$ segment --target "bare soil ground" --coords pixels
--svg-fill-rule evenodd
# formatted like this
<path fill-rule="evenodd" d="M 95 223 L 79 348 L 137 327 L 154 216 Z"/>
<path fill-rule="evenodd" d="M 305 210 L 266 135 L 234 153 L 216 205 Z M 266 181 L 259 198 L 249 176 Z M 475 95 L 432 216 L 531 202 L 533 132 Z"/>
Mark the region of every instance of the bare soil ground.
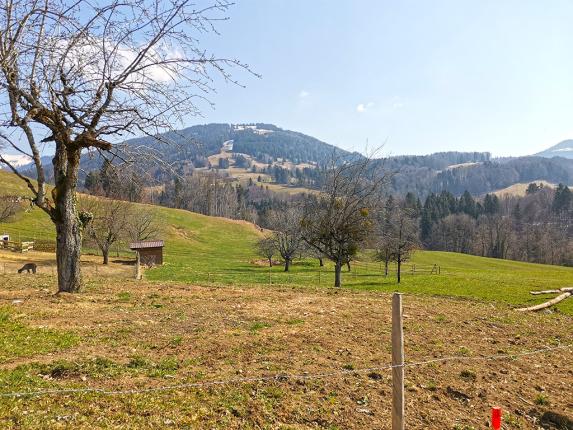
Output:
<path fill-rule="evenodd" d="M 39 274 L 48 275 L 54 275 L 56 272 L 56 265 L 55 254 L 51 253 L 32 251 L 24 253 L 11 252 L 4 250 L 0 250 L 0 275 L 14 275 L 25 263 L 34 263 L 38 266 L 37 270 Z M 110 256 L 111 265 L 102 266 L 102 256 L 83 254 L 81 258 L 82 269 L 84 277 L 98 279 L 102 277 L 131 277 L 134 273 L 134 267 L 132 259 L 124 257 L 118 257 L 112 252 Z M 18 278 L 14 278 L 22 280 L 26 273 L 25 273 Z"/>
<path fill-rule="evenodd" d="M 143 393 L 107 395 L 94 393 L 53 394 L 37 397 L 0 398 L 0 428 L 148 428 L 389 429 L 391 408 L 391 372 L 385 368 L 390 362 L 390 294 L 327 289 L 252 287 L 208 287 L 113 280 L 88 284 L 85 292 L 75 295 L 52 295 L 53 280 L 49 274 L 21 277 L 9 274 L 0 276 L 0 306 L 21 324 L 79 335 L 79 343 L 69 348 L 26 357 L 15 355 L 0 363 L 0 391 L 89 387 L 113 390 L 138 389 L 219 380 L 236 382 Z M 504 429 L 561 428 L 547 423 L 548 411 L 573 418 L 573 348 L 533 355 L 482 361 L 474 358 L 502 354 L 513 354 L 573 343 L 572 318 L 561 314 L 520 314 L 506 307 L 472 301 L 405 295 L 405 349 L 407 362 L 418 362 L 451 355 L 460 359 L 406 367 L 406 397 L 407 429 L 486 429 L 491 406 L 500 405 L 505 410 Z M 283 374 L 277 379 L 259 381 L 255 379 Z M 539 424 L 544 412 L 546 424 Z M 299 379 L 288 375 L 307 375 Z"/>

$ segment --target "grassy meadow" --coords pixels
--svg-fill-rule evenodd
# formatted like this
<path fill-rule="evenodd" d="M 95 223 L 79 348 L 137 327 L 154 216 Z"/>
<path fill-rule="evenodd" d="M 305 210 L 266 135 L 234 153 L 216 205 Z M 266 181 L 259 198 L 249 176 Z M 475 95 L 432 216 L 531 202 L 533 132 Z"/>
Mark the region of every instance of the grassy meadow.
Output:
<path fill-rule="evenodd" d="M 270 269 L 253 248 L 263 232 L 251 224 L 148 205 L 157 215 L 166 244 L 164 266 L 145 270 L 142 282 L 133 280 L 133 266 L 125 264 L 126 250 L 105 269 L 96 255 L 81 257 L 87 285 L 81 294 L 55 294 L 54 255 L 35 251 L 21 255 L 0 249 L 0 428 L 13 429 L 73 428 L 78 429 L 109 428 L 133 429 L 170 428 L 249 429 L 337 429 L 389 428 L 391 406 L 390 339 L 390 291 L 404 291 L 406 361 L 413 362 L 447 356 L 455 359 L 406 369 L 407 428 L 482 429 L 493 403 L 503 405 L 505 429 L 531 428 L 532 422 L 544 422 L 551 412 L 567 413 L 573 393 L 562 364 L 570 362 L 572 337 L 573 299 L 557 305 L 558 312 L 527 314 L 515 312 L 513 307 L 545 301 L 545 297 L 531 296 L 528 291 L 573 285 L 573 269 L 569 268 L 496 260 L 452 253 L 419 251 L 404 267 L 403 282 L 397 286 L 392 266 L 390 276 L 384 278 L 381 265 L 365 253 L 343 276 L 343 289 L 333 289 L 332 263 L 320 268 L 316 259 L 297 259 L 288 274 L 278 265 Z M 17 239 L 54 239 L 54 229 L 46 215 L 33 208 L 0 228 Z M 25 192 L 12 176 L 0 171 L 0 194 Z M 17 274 L 15 270 L 28 260 L 39 262 L 38 275 Z M 561 348 L 521 360 L 513 354 L 554 347 Z M 9 393 L 77 389 L 90 391 L 5 396 Z M 481 357 L 501 354 L 509 357 L 492 362 Z M 438 264 L 441 273 L 429 273 Z"/>
<path fill-rule="evenodd" d="M 290 272 L 285 274 L 281 265 L 275 265 L 271 270 L 265 260 L 256 254 L 255 243 L 264 233 L 250 223 L 206 216 L 186 211 L 139 204 L 134 205 L 155 211 L 161 231 L 158 238 L 165 239 L 165 265 L 145 270 L 145 278 L 151 281 L 204 284 L 209 285 L 275 285 L 331 287 L 334 281 L 333 264 L 325 260 L 325 266 L 321 269 L 316 259 L 296 259 Z M 402 283 L 398 285 L 395 278 L 395 266 L 390 267 L 390 276 L 384 277 L 381 264 L 372 260 L 369 252 L 359 257 L 359 261 L 353 262 L 351 272 L 343 271 L 343 286 L 347 288 L 388 292 L 399 291 L 407 293 L 460 297 L 504 303 L 514 306 L 530 305 L 545 301 L 546 297 L 529 295 L 530 290 L 552 289 L 573 285 L 573 268 L 544 265 L 486 258 L 454 253 L 430 251 L 417 251 L 410 262 L 404 263 Z M 30 240 L 36 238 L 55 239 L 54 229 L 48 217 L 36 207 L 20 214 L 14 222 L 0 224 L 0 233 L 9 232 L 15 239 Z M 0 194 L 26 193 L 26 189 L 13 175 L 0 171 Z M 561 311 L 573 315 L 573 300 L 566 300 L 555 307 Z M 434 265 L 440 266 L 440 274 L 429 274 Z"/>

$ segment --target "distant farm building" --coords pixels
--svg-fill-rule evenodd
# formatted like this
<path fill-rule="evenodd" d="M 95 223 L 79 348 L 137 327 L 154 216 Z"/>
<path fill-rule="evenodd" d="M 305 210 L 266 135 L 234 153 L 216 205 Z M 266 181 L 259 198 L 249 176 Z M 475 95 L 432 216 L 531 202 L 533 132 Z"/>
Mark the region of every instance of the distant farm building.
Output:
<path fill-rule="evenodd" d="M 135 251 L 139 253 L 140 261 L 141 264 L 149 266 L 159 265 L 163 265 L 163 253 L 164 241 L 160 240 L 155 241 L 139 241 L 130 243 L 130 249 Z"/>

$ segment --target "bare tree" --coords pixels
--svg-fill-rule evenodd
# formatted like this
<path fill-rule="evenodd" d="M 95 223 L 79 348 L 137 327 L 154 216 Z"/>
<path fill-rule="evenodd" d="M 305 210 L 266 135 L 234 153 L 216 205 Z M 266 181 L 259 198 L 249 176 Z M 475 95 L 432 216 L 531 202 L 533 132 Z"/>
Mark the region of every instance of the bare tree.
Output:
<path fill-rule="evenodd" d="M 257 249 L 259 254 L 267 259 L 269 263 L 269 267 L 273 266 L 272 256 L 277 252 L 273 239 L 269 237 L 261 238 L 257 243 Z"/>
<path fill-rule="evenodd" d="M 383 215 L 378 221 L 376 246 L 377 252 L 377 260 L 385 262 L 385 274 L 388 275 L 388 266 L 389 262 L 397 262 L 397 282 L 401 283 L 401 275 L 402 263 L 406 261 L 410 258 L 411 254 L 418 245 L 418 222 L 415 208 L 409 206 L 405 200 L 396 200 L 391 197 L 386 200 Z"/>
<path fill-rule="evenodd" d="M 146 240 L 157 237 L 162 232 L 155 212 L 149 209 L 143 208 L 141 206 L 133 207 L 128 218 L 126 227 L 127 239 L 134 241 Z"/>
<path fill-rule="evenodd" d="M 6 222 L 13 218 L 22 208 L 20 204 L 13 199 L 9 197 L 0 197 L 0 222 Z"/>
<path fill-rule="evenodd" d="M 401 275 L 402 263 L 406 262 L 418 245 L 418 235 L 417 220 L 411 209 L 401 204 L 396 206 L 392 213 L 391 229 L 389 235 L 393 250 L 390 257 L 397 263 L 397 282 L 401 283 Z"/>
<path fill-rule="evenodd" d="M 132 213 L 129 203 L 121 201 L 105 199 L 87 198 L 82 204 L 82 208 L 92 215 L 91 221 L 87 224 L 86 228 L 88 236 L 93 240 L 101 251 L 103 256 L 103 265 L 109 264 L 109 251 L 113 245 L 124 238 L 128 235 L 128 228 Z"/>
<path fill-rule="evenodd" d="M 377 213 L 375 226 L 376 230 L 374 236 L 375 260 L 384 262 L 384 276 L 388 276 L 389 268 L 389 264 L 394 258 L 394 241 L 391 233 L 392 227 L 392 212 L 394 209 L 394 200 L 393 196 L 388 196 L 384 205 Z"/>
<path fill-rule="evenodd" d="M 320 194 L 316 197 L 309 197 L 305 208 L 302 223 L 304 240 L 319 253 L 335 263 L 335 287 L 341 287 L 341 269 L 343 265 L 348 263 L 368 238 L 372 230 L 373 224 L 373 216 L 379 203 L 380 192 L 386 181 L 386 177 L 380 170 L 380 164 L 367 157 L 359 157 L 349 160 L 341 160 L 334 156 L 325 171 L 324 184 Z"/>
<path fill-rule="evenodd" d="M 14 150 L 31 157 L 35 166 L 37 183 L 32 182 L 4 157 L 0 160 L 25 182 L 34 195 L 34 203 L 48 214 L 56 226 L 57 242 L 58 291 L 77 292 L 81 286 L 80 258 L 83 226 L 87 220 L 77 211 L 76 194 L 81 151 L 97 151 L 105 157 L 116 148 L 112 141 L 121 135 L 135 132 L 153 134 L 170 129 L 174 122 L 199 113 L 197 100 L 202 99 L 212 90 L 213 72 L 231 82 L 230 67 L 248 68 L 242 63 L 208 54 L 200 47 L 198 35 L 215 30 L 214 24 L 223 18 L 230 4 L 225 0 L 215 0 L 203 7 L 188 0 L 152 0 L 93 2 L 86 0 L 6 0 L 0 8 L 0 140 Z M 46 175 L 41 157 L 43 144 L 53 145 L 55 153 L 52 160 L 55 186 L 50 196 L 46 192 Z M 28 151 L 17 144 L 19 140 L 25 141 Z"/>
<path fill-rule="evenodd" d="M 268 217 L 273 232 L 269 239 L 274 243 L 274 247 L 284 260 L 284 272 L 288 271 L 296 254 L 302 250 L 303 241 L 301 227 L 301 212 L 299 208 L 294 206 L 283 210 L 271 210 Z"/>

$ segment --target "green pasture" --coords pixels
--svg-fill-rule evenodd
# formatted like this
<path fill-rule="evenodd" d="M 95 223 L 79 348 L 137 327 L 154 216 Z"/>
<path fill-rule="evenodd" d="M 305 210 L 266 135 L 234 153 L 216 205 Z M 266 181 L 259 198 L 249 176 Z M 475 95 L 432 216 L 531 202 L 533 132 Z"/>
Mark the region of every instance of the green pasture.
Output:
<path fill-rule="evenodd" d="M 256 255 L 255 244 L 262 233 L 248 223 L 200 215 L 186 211 L 137 204 L 137 209 L 146 207 L 156 212 L 161 229 L 158 239 L 165 239 L 164 265 L 144 271 L 146 279 L 157 281 L 216 285 L 235 284 L 239 285 L 264 284 L 297 286 L 332 287 L 334 280 L 332 263 L 327 262 L 321 269 L 316 259 L 296 259 L 290 273 L 285 273 L 280 265 L 270 268 Z M 529 295 L 530 290 L 552 289 L 573 285 L 573 268 L 526 263 L 486 258 L 446 252 L 419 251 L 404 265 L 402 284 L 396 284 L 395 267 L 391 267 L 389 276 L 385 278 L 380 264 L 374 261 L 366 254 L 352 264 L 351 272 L 343 271 L 343 288 L 385 291 L 399 291 L 408 293 L 462 297 L 488 301 L 503 302 L 512 305 L 530 305 L 545 301 L 547 297 Z M 39 209 L 31 209 L 18 215 L 16 221 L 0 224 L 0 233 L 9 232 L 15 240 L 44 239 L 55 239 L 54 228 L 47 216 Z M 0 194 L 14 194 L 27 192 L 14 176 L 0 171 Z M 563 312 L 573 314 L 573 299 L 568 299 L 556 307 Z M 430 273 L 435 264 L 440 267 L 440 274 Z"/>

